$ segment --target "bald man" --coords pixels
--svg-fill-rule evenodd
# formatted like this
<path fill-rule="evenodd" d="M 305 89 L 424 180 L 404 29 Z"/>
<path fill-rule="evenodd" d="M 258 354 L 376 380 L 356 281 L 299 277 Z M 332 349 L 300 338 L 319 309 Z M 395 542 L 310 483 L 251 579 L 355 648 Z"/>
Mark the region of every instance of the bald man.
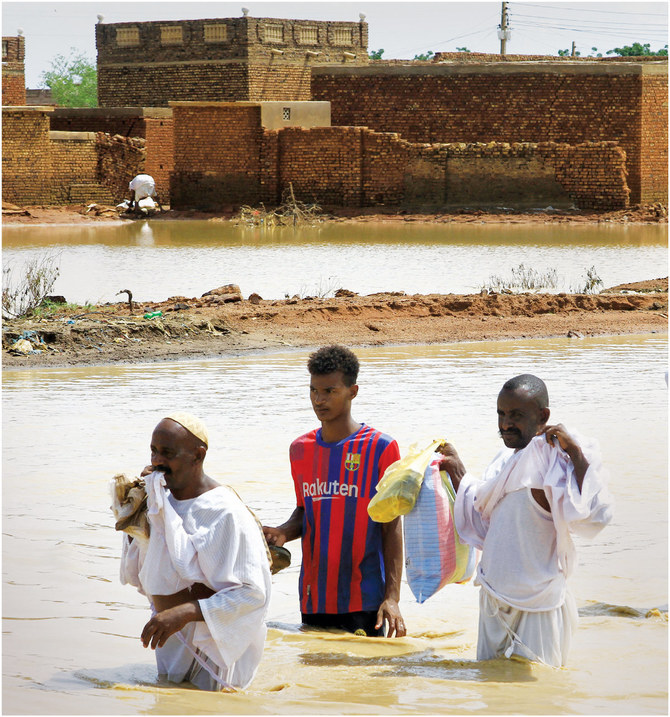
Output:
<path fill-rule="evenodd" d="M 605 475 L 595 443 L 579 437 L 561 424 L 548 425 L 550 414 L 547 386 L 540 378 L 525 373 L 506 381 L 498 395 L 497 406 L 499 432 L 505 445 L 485 471 L 482 482 L 468 474 L 453 446 L 447 445 L 441 467 L 449 473 L 457 495 L 454 514 L 460 538 L 482 551 L 475 584 L 481 585 L 477 659 L 489 659 L 502 656 L 539 662 L 556 667 L 565 664 L 577 616 L 574 600 L 568 591 L 567 580 L 574 566 L 575 552 L 570 533 L 593 537 L 611 520 L 611 500 L 604 481 Z"/>
<path fill-rule="evenodd" d="M 201 421 L 186 413 L 174 413 L 159 422 L 151 437 L 151 464 L 144 469 L 150 536 L 146 543 L 124 536 L 120 581 L 134 586 L 149 599 L 153 614 L 141 633 L 142 645 L 155 651 L 159 677 L 176 683 L 189 682 L 202 690 L 243 689 L 251 682 L 261 659 L 266 632 L 265 618 L 270 596 L 270 573 L 267 549 L 260 526 L 253 515 L 231 489 L 219 484 L 205 473 L 203 466 L 208 447 L 207 431 Z"/>

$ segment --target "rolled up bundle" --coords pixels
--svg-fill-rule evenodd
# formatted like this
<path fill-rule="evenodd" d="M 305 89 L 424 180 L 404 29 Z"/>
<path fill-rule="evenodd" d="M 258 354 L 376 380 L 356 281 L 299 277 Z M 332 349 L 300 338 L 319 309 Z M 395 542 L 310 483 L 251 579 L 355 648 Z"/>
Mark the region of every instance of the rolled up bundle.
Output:
<path fill-rule="evenodd" d="M 144 480 L 140 478 L 130 479 L 124 474 L 117 474 L 110 482 L 110 488 L 112 499 L 111 509 L 116 520 L 115 526 L 116 530 L 125 532 L 134 538 L 141 540 L 148 540 L 150 533 L 150 528 L 147 513 L 147 497 Z"/>

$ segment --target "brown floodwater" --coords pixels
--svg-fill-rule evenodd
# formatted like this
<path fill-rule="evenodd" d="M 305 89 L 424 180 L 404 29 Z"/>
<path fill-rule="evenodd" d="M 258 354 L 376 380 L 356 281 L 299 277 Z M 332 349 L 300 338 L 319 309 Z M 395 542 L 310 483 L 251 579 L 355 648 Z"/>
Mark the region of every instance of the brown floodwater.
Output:
<path fill-rule="evenodd" d="M 150 221 L 92 226 L 10 226 L 3 228 L 3 262 L 16 265 L 51 252 L 61 272 L 52 291 L 74 303 L 118 301 L 117 292 L 129 288 L 138 301 L 162 301 L 171 296 L 200 297 L 205 291 L 229 283 L 238 284 L 245 298 L 255 291 L 265 299 L 312 295 L 325 296 L 342 287 L 363 294 L 385 291 L 404 291 L 408 293 L 476 293 L 495 276 L 508 280 L 519 266 L 544 275 L 555 272 L 555 291 L 579 291 L 585 284 L 587 271 L 593 267 L 605 287 L 667 275 L 667 225 L 576 224 L 544 225 L 503 224 L 333 223 L 313 228 L 264 230 L 237 228 L 228 223 L 205 221 Z"/>
<path fill-rule="evenodd" d="M 571 582 L 581 615 L 568 666 L 559 670 L 501 660 L 476 662 L 477 589 L 470 584 L 449 586 L 419 606 L 404 582 L 400 601 L 410 635 L 390 641 L 300 630 L 297 591 L 300 549 L 292 542 L 293 566 L 274 576 L 265 655 L 251 688 L 238 694 L 213 694 L 157 685 L 153 653 L 142 648 L 138 635 L 149 615 L 146 599 L 118 581 L 120 537 L 114 530 L 107 481 L 120 470 L 134 475 L 148 462 L 150 433 L 160 418 L 173 408 L 193 411 L 207 422 L 212 444 L 206 460 L 207 473 L 235 488 L 265 524 L 278 524 L 295 506 L 288 460 L 289 441 L 316 425 L 309 401 L 305 351 L 266 353 L 175 363 L 40 370 L 6 370 L 3 374 L 3 714 L 667 714 L 667 432 L 667 337 L 650 335 L 569 340 L 563 339 L 359 349 L 362 367 L 353 415 L 396 436 L 402 449 L 442 436 L 454 442 L 470 471 L 480 472 L 499 447 L 494 398 L 506 378 L 529 370 L 547 379 L 553 418 L 600 440 L 616 504 L 615 521 L 593 540 L 576 542 L 580 561 Z"/>

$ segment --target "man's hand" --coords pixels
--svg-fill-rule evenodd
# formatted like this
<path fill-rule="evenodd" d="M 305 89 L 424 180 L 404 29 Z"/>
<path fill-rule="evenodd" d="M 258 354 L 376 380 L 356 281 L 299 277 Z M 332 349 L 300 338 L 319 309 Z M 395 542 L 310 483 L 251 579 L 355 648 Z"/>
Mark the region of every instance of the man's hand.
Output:
<path fill-rule="evenodd" d="M 458 491 L 461 480 L 466 473 L 466 469 L 455 449 L 450 443 L 444 443 L 437 449 L 444 457 L 439 464 L 439 469 L 447 472 L 451 479 L 455 491 Z"/>
<path fill-rule="evenodd" d="M 152 650 L 163 646 L 168 638 L 190 622 L 204 619 L 198 601 L 190 601 L 162 611 L 153 616 L 149 622 L 144 626 L 141 636 L 142 643 L 145 648 L 150 646 Z"/>
<path fill-rule="evenodd" d="M 582 486 L 583 480 L 589 465 L 579 445 L 561 423 L 550 426 L 546 426 L 538 435 L 544 434 L 547 442 L 553 445 L 557 443 L 569 456 L 573 464 L 575 471 L 575 475 L 580 493 Z"/>
<path fill-rule="evenodd" d="M 262 526 L 263 531 L 267 544 L 279 547 L 283 546 L 287 541 L 287 537 L 283 530 L 276 527 Z"/>
<path fill-rule="evenodd" d="M 144 477 L 151 474 L 154 470 L 153 466 L 151 465 L 147 465 L 142 471 L 140 474 L 140 477 Z"/>
<path fill-rule="evenodd" d="M 379 629 L 383 624 L 386 619 L 388 626 L 386 637 L 402 637 L 406 635 L 406 628 L 396 600 L 387 597 L 382 603 L 378 611 L 375 629 Z"/>

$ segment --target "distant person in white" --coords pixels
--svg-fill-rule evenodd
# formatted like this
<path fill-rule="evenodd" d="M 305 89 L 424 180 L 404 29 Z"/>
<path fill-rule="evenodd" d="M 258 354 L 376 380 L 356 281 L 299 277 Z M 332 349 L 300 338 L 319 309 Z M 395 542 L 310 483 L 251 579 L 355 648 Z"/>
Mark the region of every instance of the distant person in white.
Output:
<path fill-rule="evenodd" d="M 577 609 L 566 582 L 575 565 L 575 551 L 570 532 L 590 538 L 611 521 L 611 499 L 605 483 L 605 475 L 596 444 L 568 431 L 562 424 L 546 425 L 550 415 L 547 387 L 542 380 L 529 373 L 507 380 L 498 396 L 497 405 L 499 431 L 505 445 L 487 468 L 481 482 L 468 474 L 453 446 L 447 445 L 441 467 L 449 473 L 456 489 L 455 522 L 461 539 L 483 551 L 474 583 L 481 586 L 477 659 L 490 659 L 502 656 L 539 662 L 555 667 L 566 664 L 572 633 L 577 623 Z"/>
<path fill-rule="evenodd" d="M 157 197 L 155 183 L 153 177 L 147 174 L 138 174 L 129 182 L 129 189 L 131 193 L 131 197 L 128 209 L 130 211 L 138 208 L 139 201 L 146 198 L 155 198 L 160 208 L 160 204 Z"/>
<path fill-rule="evenodd" d="M 266 632 L 265 620 L 271 588 L 268 552 L 260 524 L 231 488 L 220 485 L 204 473 L 203 462 L 209 445 L 206 429 L 198 419 L 187 413 L 175 413 L 157 423 L 151 439 L 151 465 L 144 469 L 150 537 L 142 541 L 124 534 L 120 581 L 133 585 L 150 600 L 153 614 L 140 635 L 143 646 L 155 649 L 159 678 L 178 683 L 186 681 L 203 690 L 242 689 L 250 684 L 261 660 Z"/>

